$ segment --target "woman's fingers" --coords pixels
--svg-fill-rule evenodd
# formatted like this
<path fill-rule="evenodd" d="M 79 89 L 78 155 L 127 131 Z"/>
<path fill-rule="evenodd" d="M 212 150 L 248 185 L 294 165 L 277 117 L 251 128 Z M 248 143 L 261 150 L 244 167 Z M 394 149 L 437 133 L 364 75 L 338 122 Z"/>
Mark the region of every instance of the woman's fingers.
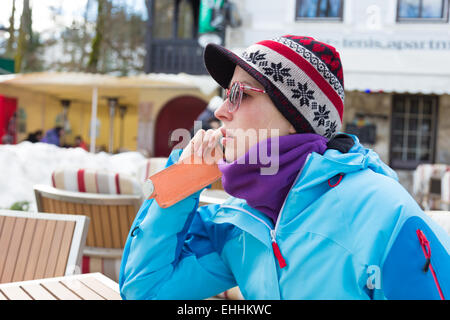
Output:
<path fill-rule="evenodd" d="M 221 132 L 219 130 L 215 130 L 211 129 L 207 131 L 206 132 L 204 139 L 204 151 L 207 151 L 205 150 L 213 148 L 215 147 L 217 143 L 216 139 L 217 131 Z"/>
<path fill-rule="evenodd" d="M 219 160 L 223 158 L 223 148 L 221 144 L 219 143 L 222 136 L 222 134 L 220 130 L 212 130 L 208 136 L 208 140 L 205 138 L 204 142 L 205 141 L 208 141 L 208 147 L 207 148 L 204 152 L 203 157 L 206 163 L 209 164 L 217 163 Z"/>
<path fill-rule="evenodd" d="M 199 130 L 198 130 L 193 139 L 193 154 L 195 154 L 200 157 L 201 157 L 203 151 L 201 148 L 203 143 L 203 139 L 205 134 L 205 130 L 201 129 Z"/>
<path fill-rule="evenodd" d="M 189 158 L 191 160 L 191 156 L 196 154 L 196 152 L 200 145 L 202 141 L 204 133 L 204 130 L 199 130 L 189 142 L 187 146 L 184 149 L 179 159 L 183 161 Z"/>
<path fill-rule="evenodd" d="M 203 156 L 209 147 L 209 143 L 214 131 L 214 130 L 209 129 L 211 130 L 204 131 L 203 129 L 203 136 L 197 138 L 200 140 L 196 146 L 195 153 L 196 151 L 196 156 L 201 157 Z"/>
<path fill-rule="evenodd" d="M 203 157 L 202 156 L 207 147 L 208 143 L 209 137 L 211 134 L 210 130 L 206 131 L 204 131 L 204 133 L 201 140 L 202 140 L 200 144 L 199 143 L 199 147 L 196 151 L 196 155 L 199 157 Z"/>
<path fill-rule="evenodd" d="M 220 130 L 215 130 L 211 129 L 206 131 L 202 129 L 197 131 L 197 132 L 183 152 L 181 158 L 184 159 L 193 154 L 195 155 L 197 159 L 200 158 L 206 163 L 209 164 L 215 163 L 219 160 L 223 158 L 223 150 L 220 141 L 222 134 Z"/>
<path fill-rule="evenodd" d="M 216 130 L 213 136 L 214 138 L 214 145 L 220 145 L 218 146 L 222 149 L 223 147 L 221 141 L 221 140 L 223 137 L 223 135 L 221 131 L 220 130 Z"/>

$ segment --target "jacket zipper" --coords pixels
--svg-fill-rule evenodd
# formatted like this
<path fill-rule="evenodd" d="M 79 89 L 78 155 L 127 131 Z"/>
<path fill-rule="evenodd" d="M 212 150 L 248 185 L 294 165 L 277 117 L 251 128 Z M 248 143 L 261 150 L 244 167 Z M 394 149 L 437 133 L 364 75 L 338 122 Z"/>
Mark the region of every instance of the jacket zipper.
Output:
<path fill-rule="evenodd" d="M 278 215 L 277 220 L 273 229 L 263 220 L 246 210 L 238 207 L 233 206 L 223 205 L 220 207 L 226 207 L 241 211 L 246 213 L 253 217 L 264 224 L 268 228 L 270 232 L 272 247 L 275 256 L 281 269 L 287 266 L 286 262 L 284 258 L 281 253 L 280 249 L 276 241 L 276 233 L 281 215 L 285 206 L 287 198 L 293 187 L 296 183 L 302 172 L 305 165 L 308 161 L 311 155 L 311 152 L 307 157 L 305 161 L 303 166 L 297 175 L 287 195 L 284 200 L 283 204 Z"/>
<path fill-rule="evenodd" d="M 240 208 L 235 206 L 225 205 L 220 206 L 223 208 L 229 208 L 243 212 L 251 216 L 256 219 L 262 223 L 269 229 L 271 238 L 273 252 L 279 264 L 280 268 L 284 268 L 286 265 L 286 263 L 282 255 L 278 245 L 276 242 L 275 233 L 275 229 L 272 229 L 270 225 L 268 224 L 262 219 L 248 211 L 242 208 Z"/>
<path fill-rule="evenodd" d="M 443 293 L 440 286 L 435 272 L 433 267 L 431 263 L 431 251 L 429 243 L 424 233 L 419 229 L 417 229 L 416 232 L 417 235 L 422 249 L 426 259 L 426 262 L 422 270 L 426 273 L 429 269 L 431 273 L 440 296 L 441 300 L 445 300 Z"/>
<path fill-rule="evenodd" d="M 271 230 L 272 245 L 274 253 L 277 258 L 280 268 L 284 268 L 286 265 L 286 263 L 282 255 L 278 245 L 276 242 L 276 232 L 278 228 L 279 222 L 284 208 L 288 197 L 292 189 L 296 184 L 303 170 L 311 155 L 311 153 L 309 153 L 304 163 L 302 168 L 299 171 L 285 198 L 284 200 L 278 216 L 273 230 Z"/>

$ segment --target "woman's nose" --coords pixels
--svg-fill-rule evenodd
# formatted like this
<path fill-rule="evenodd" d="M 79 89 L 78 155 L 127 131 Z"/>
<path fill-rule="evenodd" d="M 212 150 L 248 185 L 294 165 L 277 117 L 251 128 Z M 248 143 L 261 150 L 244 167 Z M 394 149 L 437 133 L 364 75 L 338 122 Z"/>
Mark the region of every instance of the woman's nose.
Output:
<path fill-rule="evenodd" d="M 230 121 L 233 119 L 233 115 L 228 110 L 228 103 L 231 103 L 227 100 L 229 99 L 225 99 L 223 103 L 214 113 L 215 117 L 220 120 L 222 121 L 227 120 L 225 121 Z"/>

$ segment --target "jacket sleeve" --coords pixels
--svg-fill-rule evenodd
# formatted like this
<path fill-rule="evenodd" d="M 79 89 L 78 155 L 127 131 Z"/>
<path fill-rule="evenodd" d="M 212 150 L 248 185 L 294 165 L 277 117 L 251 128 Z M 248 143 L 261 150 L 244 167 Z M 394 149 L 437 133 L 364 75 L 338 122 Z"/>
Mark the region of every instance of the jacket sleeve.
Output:
<path fill-rule="evenodd" d="M 204 299 L 224 291 L 236 285 L 234 277 L 220 256 L 217 248 L 216 239 L 220 241 L 223 236 L 214 231 L 208 230 L 212 228 L 212 224 L 203 222 L 202 216 L 209 216 L 218 206 L 206 206 L 198 208 L 199 197 L 200 191 L 168 208 L 162 208 L 153 200 L 146 200 L 141 207 L 132 226 L 125 245 L 120 270 L 119 283 L 122 299 Z M 168 161 L 168 165 L 174 162 L 172 154 Z"/>

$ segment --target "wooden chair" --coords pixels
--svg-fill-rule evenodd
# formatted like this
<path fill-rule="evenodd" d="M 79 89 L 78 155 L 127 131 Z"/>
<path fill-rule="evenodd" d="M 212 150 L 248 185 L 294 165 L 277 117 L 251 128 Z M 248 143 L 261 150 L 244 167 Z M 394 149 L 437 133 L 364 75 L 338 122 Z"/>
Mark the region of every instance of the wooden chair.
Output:
<path fill-rule="evenodd" d="M 450 171 L 447 171 L 443 176 L 441 182 L 441 209 L 443 210 L 450 211 Z"/>
<path fill-rule="evenodd" d="M 441 210 L 441 182 L 444 175 L 447 171 L 450 171 L 450 166 L 445 164 L 419 164 L 413 174 L 413 194 L 416 200 L 424 210 Z"/>
<path fill-rule="evenodd" d="M 137 168 L 137 179 L 141 182 L 143 183 L 150 176 L 164 169 L 168 159 L 167 157 L 151 157 L 142 162 Z"/>
<path fill-rule="evenodd" d="M 85 216 L 63 215 L 25 212 L 19 211 L 0 210 L 0 283 L 5 283 L 71 275 L 80 273 L 81 265 L 82 251 L 86 240 L 89 218 Z"/>
<path fill-rule="evenodd" d="M 34 188 L 38 211 L 78 215 L 87 215 L 90 219 L 90 226 L 87 233 L 86 245 L 83 251 L 82 273 L 101 272 L 113 280 L 118 282 L 121 258 L 123 253 L 123 249 L 131 226 L 143 200 L 139 195 L 122 195 L 100 194 L 76 192 L 58 189 L 45 185 L 35 185 Z"/>
<path fill-rule="evenodd" d="M 123 249 L 127 236 L 135 217 L 141 205 L 142 201 L 141 197 L 136 195 L 117 195 L 85 193 L 69 191 L 58 189 L 45 185 L 35 185 L 34 188 L 38 211 L 43 212 L 59 213 L 79 215 L 87 215 L 90 219 L 90 225 L 87 236 L 86 243 L 86 247 Z"/>

